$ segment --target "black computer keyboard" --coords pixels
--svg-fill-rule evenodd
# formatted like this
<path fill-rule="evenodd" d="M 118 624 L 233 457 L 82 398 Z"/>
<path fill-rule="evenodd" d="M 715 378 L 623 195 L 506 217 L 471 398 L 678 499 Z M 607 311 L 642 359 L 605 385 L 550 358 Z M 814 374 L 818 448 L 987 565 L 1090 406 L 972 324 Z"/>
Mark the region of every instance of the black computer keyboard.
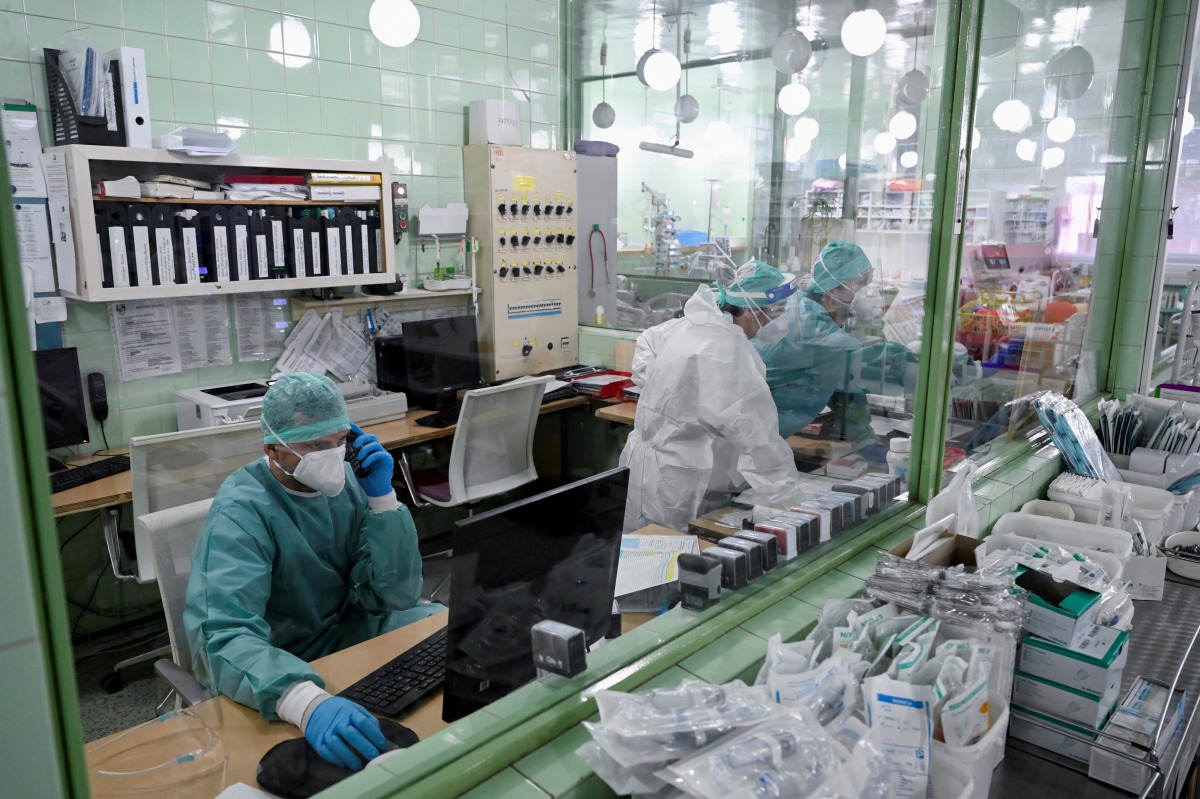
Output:
<path fill-rule="evenodd" d="M 81 466 L 57 471 L 50 473 L 51 493 L 56 493 L 90 483 L 131 469 L 128 455 L 114 455 Z"/>
<path fill-rule="evenodd" d="M 374 713 L 387 716 L 396 716 L 421 699 L 440 688 L 444 680 L 446 657 L 446 631 L 444 627 L 396 658 L 341 692 L 339 696 L 355 701 Z"/>
<path fill-rule="evenodd" d="M 461 406 L 455 406 L 416 419 L 415 423 L 421 426 L 437 428 L 445 428 L 456 424 L 461 410 Z"/>

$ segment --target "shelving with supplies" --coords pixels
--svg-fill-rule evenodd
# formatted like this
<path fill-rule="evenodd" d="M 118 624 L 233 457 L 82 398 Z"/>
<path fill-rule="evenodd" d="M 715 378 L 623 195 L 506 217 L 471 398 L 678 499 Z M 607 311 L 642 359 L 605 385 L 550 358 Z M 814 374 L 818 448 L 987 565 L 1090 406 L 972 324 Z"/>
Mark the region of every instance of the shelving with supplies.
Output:
<path fill-rule="evenodd" d="M 77 269 L 76 290 L 61 290 L 64 296 L 86 301 L 111 301 L 290 290 L 391 283 L 395 278 L 392 210 L 386 189 L 392 179 L 384 162 L 245 156 L 200 159 L 165 150 L 75 145 L 47 149 L 65 156 Z M 224 182 L 228 174 L 264 179 L 304 176 L 314 172 L 367 174 L 379 197 L 352 200 L 266 199 L 253 200 L 110 196 L 93 194 L 94 185 L 131 176 L 142 183 L 162 174 L 213 184 Z"/>
<path fill-rule="evenodd" d="M 859 190 L 857 200 L 856 226 L 858 230 L 891 232 L 928 231 L 932 229 L 933 207 L 933 192 L 928 190 L 912 191 Z"/>
<path fill-rule="evenodd" d="M 1005 241 L 1009 244 L 1045 244 L 1049 242 L 1052 226 L 1052 217 L 1050 199 L 1023 195 L 1007 198 L 1005 204 L 1004 231 Z"/>

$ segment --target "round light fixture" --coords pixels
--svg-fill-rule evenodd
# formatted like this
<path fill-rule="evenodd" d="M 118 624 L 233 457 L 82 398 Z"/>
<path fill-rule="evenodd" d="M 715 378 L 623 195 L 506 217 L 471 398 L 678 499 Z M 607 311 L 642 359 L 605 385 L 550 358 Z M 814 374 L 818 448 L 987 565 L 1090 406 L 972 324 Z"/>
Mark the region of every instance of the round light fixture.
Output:
<path fill-rule="evenodd" d="M 890 154 L 895 148 L 897 144 L 896 139 L 891 133 L 884 131 L 875 136 L 873 143 L 874 148 L 877 154 L 884 155 Z"/>
<path fill-rule="evenodd" d="M 1185 111 L 1183 115 L 1181 136 L 1186 136 L 1195 128 L 1195 116 L 1189 111 Z"/>
<path fill-rule="evenodd" d="M 796 120 L 793 129 L 793 135 L 798 138 L 810 141 L 814 140 L 819 132 L 819 124 L 814 118 L 808 117 L 801 117 Z"/>
<path fill-rule="evenodd" d="M 977 149 L 980 145 L 981 141 L 981 134 L 978 128 L 973 128 L 972 134 L 971 147 L 973 151 Z"/>
<path fill-rule="evenodd" d="M 837 163 L 840 169 L 845 170 L 847 163 L 847 157 L 845 153 L 842 153 L 837 160 Z"/>
<path fill-rule="evenodd" d="M 988 35 L 979 41 L 979 53 L 985 57 L 995 57 L 1015 49 L 1022 29 L 1020 9 L 1006 0 L 991 0 L 984 4 L 983 23 L 983 30 L 988 31 Z"/>
<path fill-rule="evenodd" d="M 718 119 L 709 123 L 706 128 L 706 137 L 710 146 L 716 149 L 723 149 L 732 145 L 733 139 L 733 133 L 729 124 L 723 120 Z"/>
<path fill-rule="evenodd" d="M 1086 49 L 1078 45 L 1073 45 L 1052 55 L 1046 63 L 1044 83 L 1047 89 L 1056 89 L 1059 100 L 1071 100 L 1082 96 L 1090 87 L 1093 81 L 1095 69 L 1094 60 Z"/>
<path fill-rule="evenodd" d="M 777 70 L 785 74 L 792 74 L 802 71 L 810 61 L 813 52 L 811 43 L 803 33 L 795 29 L 788 29 L 780 33 L 772 47 L 771 55 L 772 61 Z"/>
<path fill-rule="evenodd" d="M 611 127 L 615 120 L 615 111 L 611 105 L 606 102 L 602 102 L 597 105 L 593 111 L 592 116 L 593 123 L 598 127 L 604 129 Z"/>
<path fill-rule="evenodd" d="M 900 155 L 900 164 L 906 168 L 912 168 L 916 166 L 918 162 L 918 154 L 914 151 L 907 151 Z"/>
<path fill-rule="evenodd" d="M 1037 149 L 1037 144 L 1032 140 L 1027 138 L 1023 138 L 1017 142 L 1015 149 L 1017 157 L 1026 162 L 1033 162 L 1035 158 Z"/>
<path fill-rule="evenodd" d="M 794 137 L 787 142 L 785 153 L 785 159 L 790 163 L 798 163 L 804 155 L 808 154 L 811 150 L 812 144 L 811 140 L 806 140 Z"/>
<path fill-rule="evenodd" d="M 910 138 L 916 131 L 917 123 L 916 117 L 911 113 L 907 111 L 899 111 L 893 116 L 889 122 L 888 127 L 889 132 L 899 140 Z"/>
<path fill-rule="evenodd" d="M 882 47 L 887 33 L 886 23 L 881 13 L 873 9 L 868 9 L 854 12 L 847 16 L 841 27 L 841 36 L 845 49 L 853 55 L 863 57 L 872 55 Z"/>
<path fill-rule="evenodd" d="M 1068 116 L 1059 116 L 1051 120 L 1047 123 L 1046 132 L 1047 137 L 1052 141 L 1059 143 L 1063 143 L 1069 140 L 1075 134 L 1076 126 L 1074 119 Z"/>
<path fill-rule="evenodd" d="M 373 34 L 382 44 L 392 47 L 404 47 L 412 43 L 419 33 L 421 24 L 420 13 L 411 0 L 374 0 L 369 11 L 369 25 Z"/>
<path fill-rule="evenodd" d="M 638 78 L 645 86 L 658 91 L 665 91 L 674 87 L 681 76 L 681 68 L 680 63 L 674 54 L 656 48 L 652 48 L 644 53 L 638 61 L 636 71 Z"/>
<path fill-rule="evenodd" d="M 1065 153 L 1063 149 L 1059 147 L 1052 147 L 1043 151 L 1042 160 L 1042 166 L 1046 168 L 1054 168 L 1060 166 L 1065 161 Z"/>
<path fill-rule="evenodd" d="M 803 113 L 809 106 L 811 99 L 810 91 L 803 85 L 796 83 L 790 83 L 780 89 L 777 100 L 779 109 L 785 114 L 791 116 L 797 116 Z"/>
<path fill-rule="evenodd" d="M 1000 103 L 993 112 L 992 119 L 997 126 L 1007 132 L 1019 132 L 1029 125 L 1031 116 L 1028 106 L 1019 100 L 1012 99 Z"/>
<path fill-rule="evenodd" d="M 914 69 L 902 76 L 899 82 L 899 93 L 909 103 L 916 104 L 924 101 L 929 94 L 930 82 L 928 75 L 918 69 Z"/>
<path fill-rule="evenodd" d="M 693 96 L 689 94 L 684 94 L 677 99 L 674 109 L 677 116 L 682 123 L 689 123 L 694 121 L 698 117 L 700 110 L 700 106 L 698 100 Z"/>

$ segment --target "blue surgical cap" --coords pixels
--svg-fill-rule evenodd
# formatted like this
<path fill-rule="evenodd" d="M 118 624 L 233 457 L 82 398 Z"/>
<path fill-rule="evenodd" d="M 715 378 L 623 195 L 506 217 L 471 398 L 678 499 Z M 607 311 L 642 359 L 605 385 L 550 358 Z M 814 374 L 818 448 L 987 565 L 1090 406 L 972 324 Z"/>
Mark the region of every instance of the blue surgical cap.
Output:
<path fill-rule="evenodd" d="M 745 308 L 754 305 L 767 305 L 783 301 L 796 290 L 796 281 L 794 275 L 782 273 L 774 267 L 761 261 L 754 261 L 740 268 L 734 281 L 728 286 L 717 284 L 718 300 L 719 305 L 729 304 Z"/>
<path fill-rule="evenodd" d="M 871 269 L 871 263 L 862 249 L 854 243 L 841 240 L 836 240 L 829 243 L 822 251 L 812 268 L 813 289 L 821 293 L 830 291 L 857 278 Z"/>
<path fill-rule="evenodd" d="M 324 376 L 306 372 L 297 372 L 282 376 L 270 387 L 263 399 L 261 423 L 265 443 L 269 444 L 306 442 L 349 430 L 350 423 L 342 393 L 330 379 Z"/>

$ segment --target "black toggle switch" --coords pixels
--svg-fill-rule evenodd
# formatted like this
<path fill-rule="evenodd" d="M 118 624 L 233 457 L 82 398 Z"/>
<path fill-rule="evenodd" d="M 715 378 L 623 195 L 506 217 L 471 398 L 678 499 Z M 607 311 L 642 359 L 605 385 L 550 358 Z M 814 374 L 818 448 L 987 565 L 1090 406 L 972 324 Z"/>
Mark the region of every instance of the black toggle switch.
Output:
<path fill-rule="evenodd" d="M 504 278 L 507 277 L 509 271 L 507 267 L 501 267 L 498 272 L 500 278 Z"/>
<path fill-rule="evenodd" d="M 541 275 L 544 267 L 540 264 L 534 266 L 534 274 Z"/>
<path fill-rule="evenodd" d="M 533 207 L 533 211 L 534 215 L 539 216 L 542 214 L 542 206 L 539 204 L 535 204 Z"/>
<path fill-rule="evenodd" d="M 509 207 L 509 211 L 511 215 L 516 216 L 518 212 L 518 206 L 516 203 L 512 203 Z"/>
<path fill-rule="evenodd" d="M 530 211 L 530 204 L 525 204 L 521 206 L 521 214 L 526 217 Z"/>
<path fill-rule="evenodd" d="M 526 246 L 530 243 L 530 236 L 525 235 L 521 237 L 521 245 Z"/>
<path fill-rule="evenodd" d="M 564 211 L 564 205 L 557 205 L 555 208 L 555 214 L 559 216 L 563 215 Z"/>
<path fill-rule="evenodd" d="M 572 234 L 566 236 L 566 241 L 565 243 L 569 245 L 574 243 L 576 237 Z"/>
<path fill-rule="evenodd" d="M 527 266 L 523 267 L 522 268 L 523 272 L 526 276 L 531 274 L 531 269 Z"/>
<path fill-rule="evenodd" d="M 542 238 L 540 235 L 533 237 L 533 245 L 537 245 L 541 244 Z"/>
<path fill-rule="evenodd" d="M 522 346 L 522 355 L 525 357 L 529 356 L 532 353 L 533 349 L 532 345 L 526 344 Z"/>
<path fill-rule="evenodd" d="M 505 237 L 501 236 L 498 241 L 499 241 L 499 246 L 502 247 L 507 243 Z"/>
<path fill-rule="evenodd" d="M 510 236 L 509 240 L 509 244 L 514 247 L 518 246 L 519 240 L 518 236 L 514 234 L 514 235 Z"/>
<path fill-rule="evenodd" d="M 568 205 L 566 209 L 566 214 L 572 214 L 573 212 L 573 207 L 572 205 Z"/>
<path fill-rule="evenodd" d="M 557 243 L 562 244 L 565 242 L 565 238 L 564 234 L 559 233 L 556 237 Z"/>
<path fill-rule="evenodd" d="M 505 216 L 507 212 L 507 209 L 505 204 L 502 203 L 498 205 L 498 211 L 501 216 Z"/>
<path fill-rule="evenodd" d="M 559 264 L 556 268 L 557 272 L 561 273 L 565 272 L 565 270 L 564 266 L 560 265 Z"/>

